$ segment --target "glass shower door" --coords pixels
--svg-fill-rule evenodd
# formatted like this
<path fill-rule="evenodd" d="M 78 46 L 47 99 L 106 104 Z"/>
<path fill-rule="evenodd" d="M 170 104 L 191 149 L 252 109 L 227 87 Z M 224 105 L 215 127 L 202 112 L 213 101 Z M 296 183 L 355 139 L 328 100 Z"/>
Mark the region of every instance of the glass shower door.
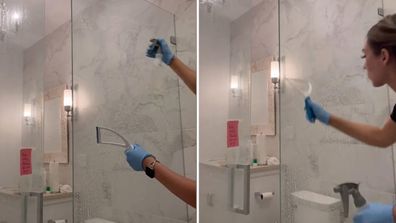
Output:
<path fill-rule="evenodd" d="M 0 1 L 0 102 L 2 106 L 0 112 L 0 222 L 14 222 L 31 223 L 42 222 L 43 216 L 43 193 L 44 189 L 43 174 L 43 107 L 44 99 L 43 95 L 44 89 L 45 49 L 34 44 L 44 36 L 45 30 L 45 4 L 42 0 L 31 2 L 12 0 Z"/>
<path fill-rule="evenodd" d="M 145 56 L 151 38 L 163 37 L 175 51 L 175 46 L 169 43 L 171 37 L 175 35 L 174 15 L 146 1 L 140 0 L 100 1 L 84 1 L 74 0 L 73 6 L 73 80 L 75 109 L 73 113 L 74 183 L 75 196 L 74 203 L 74 222 L 94 222 L 98 219 L 104 219 L 113 222 L 187 222 L 187 206 L 157 181 L 149 178 L 142 172 L 136 172 L 129 167 L 123 149 L 115 147 L 96 144 L 95 126 L 101 126 L 111 128 L 123 135 L 131 143 L 137 143 L 154 155 L 164 164 L 179 173 L 183 174 L 183 160 L 178 78 L 167 66 Z"/>
<path fill-rule="evenodd" d="M 275 126 L 275 90 L 270 78 L 272 58 L 278 58 L 278 1 L 252 1 L 228 0 L 224 1 L 200 1 L 200 134 L 200 221 L 204 223 L 215 222 L 279 222 L 279 165 L 267 162 L 269 156 L 277 160 L 278 154 L 278 137 Z"/>
<path fill-rule="evenodd" d="M 300 223 L 305 215 L 305 222 L 314 222 L 313 218 L 322 210 L 328 218 L 319 220 L 323 222 L 340 222 L 352 222 L 352 218 L 357 210 L 351 196 L 344 209 L 340 194 L 335 192 L 338 185 L 349 182 L 359 184 L 359 191 L 368 202 L 392 203 L 395 189 L 392 148 L 382 149 L 366 145 L 319 122 L 312 124 L 305 119 L 304 98 L 299 89 L 306 89 L 309 81 L 312 85 L 311 98 L 333 114 L 349 120 L 379 126 L 388 118 L 390 108 L 387 87 L 374 88 L 367 78 L 367 71 L 362 69 L 364 61 L 360 58 L 367 31 L 382 17 L 377 14 L 377 9 L 383 7 L 382 2 L 378 0 L 358 1 L 308 1 L 300 1 L 280 0 L 280 49 L 282 61 L 281 68 L 281 134 L 281 197 L 282 223 Z M 317 196 L 338 207 L 324 205 L 305 195 L 311 194 Z"/>

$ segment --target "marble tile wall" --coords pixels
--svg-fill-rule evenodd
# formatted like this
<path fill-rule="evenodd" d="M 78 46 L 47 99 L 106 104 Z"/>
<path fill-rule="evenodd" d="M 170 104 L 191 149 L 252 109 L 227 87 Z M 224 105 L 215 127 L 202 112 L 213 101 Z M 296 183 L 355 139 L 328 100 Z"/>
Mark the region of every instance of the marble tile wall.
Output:
<path fill-rule="evenodd" d="M 367 30 L 381 18 L 377 14 L 377 8 L 381 6 L 383 2 L 376 0 L 352 1 L 306 1 L 284 0 L 281 3 L 280 31 L 281 39 L 281 56 L 285 58 L 282 70 L 283 83 L 281 87 L 281 123 L 282 177 L 281 184 L 283 196 L 282 201 L 282 222 L 293 222 L 292 210 L 290 206 L 290 193 L 299 190 L 308 190 L 334 197 L 339 198 L 333 191 L 333 187 L 344 182 L 355 182 L 360 183 L 361 192 L 370 202 L 383 202 L 392 203 L 395 190 L 391 149 L 379 149 L 365 145 L 331 128 L 318 123 L 310 124 L 305 119 L 303 98 L 291 84 L 287 78 L 298 78 L 310 81 L 313 86 L 312 99 L 320 103 L 330 112 L 345 118 L 352 120 L 380 126 L 389 114 L 389 107 L 386 87 L 373 88 L 363 69 L 363 62 L 360 58 Z M 351 205 L 350 217 L 357 211 Z M 352 222 L 349 217 L 345 222 Z"/>
<path fill-rule="evenodd" d="M 118 131 L 132 142 L 141 144 L 144 148 L 156 155 L 159 160 L 177 172 L 184 173 L 178 79 L 166 65 L 157 66 L 144 55 L 149 39 L 156 36 L 167 36 L 174 35 L 174 20 L 173 15 L 144 1 L 135 0 L 133 1 L 117 1 L 117 5 L 106 1 L 98 1 L 74 18 L 74 79 L 76 108 L 75 112 L 74 141 L 76 164 L 74 173 L 76 196 L 75 211 L 77 222 L 88 218 L 99 217 L 119 222 L 187 222 L 186 205 L 158 183 L 147 178 L 144 173 L 132 171 L 125 161 L 123 150 L 96 144 L 95 135 L 95 126 L 100 125 L 109 127 Z"/>

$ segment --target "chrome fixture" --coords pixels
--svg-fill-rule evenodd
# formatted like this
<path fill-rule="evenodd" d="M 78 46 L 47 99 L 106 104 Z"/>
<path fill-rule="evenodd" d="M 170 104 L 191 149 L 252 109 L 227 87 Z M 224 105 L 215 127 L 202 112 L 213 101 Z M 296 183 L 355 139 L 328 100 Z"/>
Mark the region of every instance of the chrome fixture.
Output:
<path fill-rule="evenodd" d="M 65 88 L 63 97 L 64 101 L 64 109 L 67 113 L 67 117 L 71 117 L 72 107 L 72 90 L 70 89 L 66 86 L 66 90 Z"/>
<path fill-rule="evenodd" d="M 19 10 L 14 10 L 10 11 L 7 6 L 4 0 L 2 0 L 0 4 L 0 41 L 4 41 L 7 34 L 15 34 L 19 31 L 22 21 L 22 12 Z"/>
<path fill-rule="evenodd" d="M 274 88 L 277 89 L 279 88 L 280 74 L 279 63 L 279 59 L 277 57 L 273 57 L 272 61 L 271 62 L 271 80 L 274 85 Z"/>

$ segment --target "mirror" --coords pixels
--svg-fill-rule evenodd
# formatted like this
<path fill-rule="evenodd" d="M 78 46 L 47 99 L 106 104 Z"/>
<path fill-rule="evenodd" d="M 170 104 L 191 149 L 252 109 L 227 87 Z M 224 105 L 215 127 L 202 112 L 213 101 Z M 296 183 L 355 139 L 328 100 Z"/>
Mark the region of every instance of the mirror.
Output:
<path fill-rule="evenodd" d="M 44 162 L 48 163 L 51 161 L 55 161 L 59 163 L 68 163 L 68 127 L 67 114 L 64 109 L 63 104 L 63 92 L 66 86 L 62 85 L 45 92 L 44 99 L 44 110 L 43 114 L 44 126 L 43 142 L 44 152 Z"/>
<path fill-rule="evenodd" d="M 266 135 L 271 136 L 275 135 L 275 93 L 274 86 L 271 80 L 271 63 L 272 57 L 267 57 L 259 61 L 253 62 L 251 65 L 251 100 L 250 104 L 251 118 L 251 135 Z"/>

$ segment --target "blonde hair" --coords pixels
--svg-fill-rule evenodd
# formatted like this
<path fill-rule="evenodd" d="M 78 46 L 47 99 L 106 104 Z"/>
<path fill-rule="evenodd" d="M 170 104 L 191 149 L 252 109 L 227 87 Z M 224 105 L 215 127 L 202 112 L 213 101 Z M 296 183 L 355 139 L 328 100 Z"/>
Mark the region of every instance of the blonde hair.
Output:
<path fill-rule="evenodd" d="M 367 34 L 367 41 L 368 45 L 372 48 L 375 55 L 379 55 L 382 49 L 387 49 L 394 60 L 396 57 L 396 14 L 386 16 L 378 22 L 378 23 L 371 27 Z"/>

